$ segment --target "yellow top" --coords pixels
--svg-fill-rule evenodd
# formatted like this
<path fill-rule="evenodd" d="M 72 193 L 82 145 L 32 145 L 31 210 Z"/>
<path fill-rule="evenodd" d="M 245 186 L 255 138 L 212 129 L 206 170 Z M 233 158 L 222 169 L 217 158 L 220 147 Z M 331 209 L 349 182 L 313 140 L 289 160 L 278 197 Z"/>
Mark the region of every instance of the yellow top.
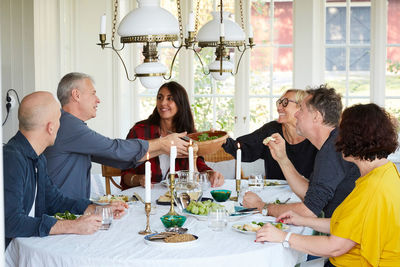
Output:
<path fill-rule="evenodd" d="M 393 163 L 389 162 L 388 163 L 373 170 L 366 175 L 358 179 L 354 189 L 334 212 L 331 219 L 330 230 L 331 234 L 340 237 L 352 240 L 357 243 L 354 247 L 345 254 L 338 257 L 330 258 L 330 262 L 336 266 L 400 266 L 400 175 Z"/>

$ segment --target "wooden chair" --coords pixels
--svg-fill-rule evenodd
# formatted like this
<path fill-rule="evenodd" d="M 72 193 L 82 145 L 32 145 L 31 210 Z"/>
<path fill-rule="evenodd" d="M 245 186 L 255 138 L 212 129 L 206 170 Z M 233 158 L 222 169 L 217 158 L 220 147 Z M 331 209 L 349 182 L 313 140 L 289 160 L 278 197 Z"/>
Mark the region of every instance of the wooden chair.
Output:
<path fill-rule="evenodd" d="M 113 184 L 113 185 L 122 190 L 122 188 L 118 183 L 114 181 L 113 176 L 121 176 L 121 170 L 119 169 L 104 165 L 102 165 L 102 175 L 105 179 L 105 185 L 106 195 L 111 194 L 110 184 L 110 180 Z"/>

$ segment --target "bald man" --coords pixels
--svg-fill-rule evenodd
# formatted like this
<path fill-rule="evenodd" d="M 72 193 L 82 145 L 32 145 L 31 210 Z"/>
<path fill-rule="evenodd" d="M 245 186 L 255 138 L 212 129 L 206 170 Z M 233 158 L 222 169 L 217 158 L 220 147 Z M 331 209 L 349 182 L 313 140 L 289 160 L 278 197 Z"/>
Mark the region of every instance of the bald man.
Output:
<path fill-rule="evenodd" d="M 59 119 L 61 115 L 60 106 L 52 95 L 47 92 L 35 92 L 25 97 L 22 101 L 18 111 L 19 131 L 3 148 L 4 166 L 5 221 L 6 247 L 10 243 L 11 239 L 17 237 L 44 236 L 51 234 L 63 234 L 67 233 L 82 234 L 91 234 L 98 230 L 101 225 L 102 217 L 93 214 L 95 206 L 88 199 L 72 199 L 65 197 L 51 182 L 47 174 L 46 159 L 42 153 L 46 147 L 53 145 L 60 125 Z M 52 216 L 57 212 L 63 212 L 68 211 L 75 214 L 87 213 L 92 215 L 84 215 L 73 221 L 59 221 Z M 119 203 L 111 205 L 116 217 L 123 215 L 125 204 Z"/>

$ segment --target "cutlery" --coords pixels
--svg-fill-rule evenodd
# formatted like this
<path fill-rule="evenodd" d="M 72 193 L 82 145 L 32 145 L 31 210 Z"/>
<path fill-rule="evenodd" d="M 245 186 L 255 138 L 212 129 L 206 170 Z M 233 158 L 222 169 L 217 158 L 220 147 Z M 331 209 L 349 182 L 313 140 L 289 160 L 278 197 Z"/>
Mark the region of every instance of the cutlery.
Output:
<path fill-rule="evenodd" d="M 280 204 L 285 204 L 292 198 L 290 197 L 283 202 Z"/>
<path fill-rule="evenodd" d="M 139 194 L 135 192 L 133 195 L 141 202 L 144 204 L 146 203 L 144 201 Z"/>
<path fill-rule="evenodd" d="M 253 211 L 257 209 L 258 208 L 247 208 L 237 211 L 237 213 L 241 213 Z"/>

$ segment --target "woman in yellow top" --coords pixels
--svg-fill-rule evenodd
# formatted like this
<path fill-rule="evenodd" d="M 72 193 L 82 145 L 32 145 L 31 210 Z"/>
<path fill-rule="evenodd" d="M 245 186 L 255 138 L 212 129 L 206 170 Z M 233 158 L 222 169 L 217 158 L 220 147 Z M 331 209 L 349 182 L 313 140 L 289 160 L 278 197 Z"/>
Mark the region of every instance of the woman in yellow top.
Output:
<path fill-rule="evenodd" d="M 268 224 L 257 232 L 256 242 L 282 242 L 283 246 L 292 248 L 310 254 L 330 258 L 324 266 L 400 266 L 400 175 L 394 164 L 387 160 L 387 156 L 395 151 L 398 145 L 396 126 L 393 119 L 381 108 L 373 103 L 364 105 L 356 105 L 346 109 L 343 113 L 339 128 L 339 135 L 336 144 L 337 150 L 341 152 L 345 160 L 355 163 L 360 170 L 361 176 L 356 182 L 355 188 L 334 212 L 331 219 L 302 217 L 290 211 L 281 215 L 276 220 L 291 224 L 307 226 L 324 233 L 330 233 L 330 236 L 306 236 L 284 232 Z"/>

